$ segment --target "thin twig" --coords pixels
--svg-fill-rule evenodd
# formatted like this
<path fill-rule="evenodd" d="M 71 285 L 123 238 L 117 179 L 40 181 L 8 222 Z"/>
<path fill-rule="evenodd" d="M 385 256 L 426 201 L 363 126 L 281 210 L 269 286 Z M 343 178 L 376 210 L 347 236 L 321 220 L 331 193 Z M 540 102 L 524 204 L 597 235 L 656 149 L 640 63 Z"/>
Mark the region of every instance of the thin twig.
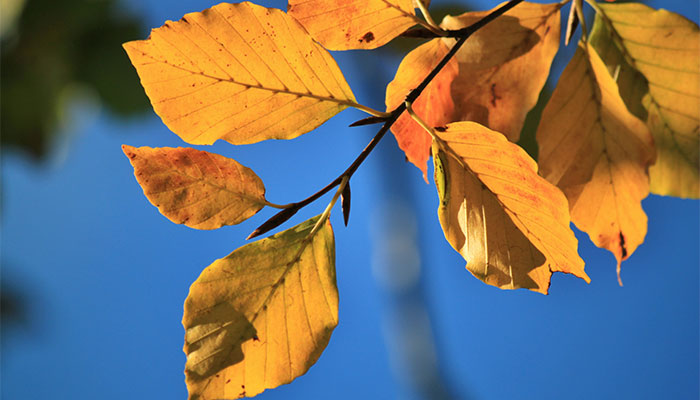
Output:
<path fill-rule="evenodd" d="M 447 31 L 447 36 L 458 39 L 449 51 L 429 74 L 424 78 L 422 82 L 407 95 L 406 100 L 389 113 L 383 113 L 382 117 L 386 118 L 383 125 L 368 144 L 348 168 L 334 180 L 312 195 L 301 201 L 287 205 L 285 209 L 276 214 L 254 231 L 248 238 L 249 239 L 273 229 L 299 210 L 319 198 L 338 185 L 345 179 L 348 181 L 388 131 L 401 114 L 406 110 L 406 102 L 413 103 L 462 46 L 471 35 L 486 25 L 502 15 L 524 0 L 511 0 L 473 24 L 460 30 Z M 285 218 L 280 218 L 277 214 L 284 214 Z M 278 223 L 269 224 L 271 221 L 281 221 Z"/>

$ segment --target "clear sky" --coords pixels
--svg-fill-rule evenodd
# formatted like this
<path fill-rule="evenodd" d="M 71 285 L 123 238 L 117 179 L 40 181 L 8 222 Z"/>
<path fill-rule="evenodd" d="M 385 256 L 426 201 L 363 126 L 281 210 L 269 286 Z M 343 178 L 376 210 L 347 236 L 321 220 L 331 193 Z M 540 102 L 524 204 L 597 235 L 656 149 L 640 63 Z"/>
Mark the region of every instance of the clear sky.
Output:
<path fill-rule="evenodd" d="M 436 216 L 437 198 L 434 186 L 425 184 L 417 169 L 405 162 L 393 138 L 387 137 L 352 179 L 353 201 L 349 228 L 343 227 L 340 209 L 331 216 L 336 236 L 337 272 L 340 296 L 340 321 L 325 352 L 307 374 L 288 385 L 264 392 L 259 398 L 414 399 L 421 369 L 437 363 L 447 392 L 459 399 L 696 399 L 700 396 L 699 329 L 699 202 L 650 195 L 642 204 L 650 219 L 646 241 L 623 266 L 624 288 L 617 285 L 614 256 L 593 246 L 585 234 L 579 234 L 579 248 L 592 284 L 564 274 L 554 274 L 549 296 L 523 291 L 502 291 L 484 284 L 465 271 L 463 259 L 445 241 Z M 38 166 L 15 154 L 2 153 L 2 279 L 26 299 L 30 319 L 25 325 L 2 327 L 2 399 L 185 399 L 182 306 L 190 285 L 205 266 L 242 245 L 247 234 L 272 214 L 266 210 L 243 224 L 214 231 L 198 231 L 171 223 L 147 202 L 120 147 L 124 143 L 136 146 L 186 146 L 152 114 L 137 120 L 121 121 L 91 105 L 75 106 L 69 143 L 55 151 L 47 165 Z M 305 197 L 335 177 L 357 156 L 376 128 L 346 128 L 363 114 L 349 109 L 316 131 L 291 141 L 275 141 L 236 147 L 222 143 L 207 149 L 236 159 L 256 171 L 266 184 L 269 201 L 285 204 Z M 358 100 L 376 108 L 383 108 L 383 88 L 396 70 L 398 59 L 357 52 L 334 54 Z M 200 0 L 155 1 L 130 0 L 127 5 L 153 27 L 215 4 Z M 648 1 L 685 15 L 698 23 L 698 1 Z M 320 201 L 294 218 L 288 227 L 322 211 L 327 203 Z M 485 10 L 496 2 L 473 1 Z M 262 1 L 264 5 L 282 6 L 282 2 Z"/>

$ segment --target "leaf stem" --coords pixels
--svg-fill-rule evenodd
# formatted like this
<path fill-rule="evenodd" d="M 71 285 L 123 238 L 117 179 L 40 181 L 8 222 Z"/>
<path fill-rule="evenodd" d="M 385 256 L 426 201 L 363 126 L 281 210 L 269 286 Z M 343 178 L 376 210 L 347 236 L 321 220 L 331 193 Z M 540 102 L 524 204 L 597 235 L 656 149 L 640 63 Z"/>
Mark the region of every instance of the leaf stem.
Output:
<path fill-rule="evenodd" d="M 335 194 L 309 234 L 309 236 L 313 236 L 329 217 L 332 209 L 335 204 L 345 188 L 349 181 L 349 176 L 343 176 L 341 181 Z"/>
<path fill-rule="evenodd" d="M 438 30 L 439 31 L 434 33 L 439 34 L 440 32 L 444 32 L 444 30 L 437 25 L 433 19 L 424 3 L 424 0 L 417 0 L 416 2 L 426 22 L 433 28 Z M 430 30 L 433 31 L 433 29 Z"/>
<path fill-rule="evenodd" d="M 417 87 L 410 91 L 405 102 L 400 104 L 393 110 L 385 114 L 364 106 L 357 107 L 357 103 L 347 105 L 358 108 L 373 115 L 387 119 L 372 139 L 348 168 L 335 179 L 317 192 L 301 201 L 285 205 L 283 209 L 269 219 L 253 232 L 248 238 L 249 239 L 276 227 L 302 208 L 316 200 L 344 181 L 349 181 L 351 177 L 393 125 L 398 118 L 406 109 L 406 104 L 412 104 L 457 52 L 471 35 L 486 25 L 502 15 L 524 0 L 510 0 L 502 6 L 488 14 L 478 21 L 471 25 L 455 31 L 447 31 L 448 36 L 458 38 L 450 50 Z M 279 221 L 279 223 L 269 223 L 272 221 Z M 340 189 L 335 196 L 339 196 Z M 338 199 L 335 198 L 332 204 Z"/>
<path fill-rule="evenodd" d="M 373 116 L 381 118 L 385 118 L 389 116 L 391 114 L 388 112 L 382 112 L 361 104 L 353 102 L 346 102 L 348 103 L 343 103 Z"/>

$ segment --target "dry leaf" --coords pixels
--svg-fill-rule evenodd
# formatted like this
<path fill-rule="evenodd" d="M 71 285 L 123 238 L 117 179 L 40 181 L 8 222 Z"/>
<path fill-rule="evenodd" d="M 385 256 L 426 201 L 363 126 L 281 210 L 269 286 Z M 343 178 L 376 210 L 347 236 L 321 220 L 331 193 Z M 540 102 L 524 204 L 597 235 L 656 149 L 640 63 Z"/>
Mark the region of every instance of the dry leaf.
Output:
<path fill-rule="evenodd" d="M 348 106 L 356 105 L 354 97 L 337 65 L 328 52 L 316 43 L 296 21 L 280 10 L 266 8 L 245 2 L 237 4 L 222 3 L 204 11 L 185 15 L 179 22 L 167 21 L 163 27 L 152 30 L 148 40 L 128 42 L 124 46 L 157 113 L 166 125 L 189 144 L 210 144 L 221 138 L 233 144 L 252 143 L 268 139 L 291 139 L 312 130 Z"/>
<path fill-rule="evenodd" d="M 415 14 L 413 0 L 289 0 L 288 12 L 301 23 L 316 40 L 329 50 L 374 49 L 384 45 L 407 29 L 421 21 Z"/>
<path fill-rule="evenodd" d="M 326 346 L 338 321 L 338 297 L 335 273 L 335 260 L 333 232 L 328 221 L 312 236 L 308 236 L 319 217 L 315 217 L 295 227 L 265 239 L 244 246 L 207 267 L 192 285 L 184 306 L 183 325 L 186 331 L 184 351 L 187 355 L 186 380 L 191 399 L 211 400 L 251 397 L 267 389 L 288 383 L 308 370 L 316 361 Z"/>
<path fill-rule="evenodd" d="M 455 120 L 475 121 L 504 134 L 513 142 L 518 140 L 528 111 L 534 107 L 549 74 L 551 63 L 558 49 L 560 37 L 560 5 L 523 2 L 472 35 L 456 55 L 459 65 L 459 74 L 452 84 L 452 97 L 455 104 Z M 447 16 L 440 25 L 444 29 L 458 29 L 471 25 L 490 12 L 469 12 L 456 17 Z M 442 39 L 448 46 L 452 46 L 454 39 Z"/>
<path fill-rule="evenodd" d="M 124 145 L 122 149 L 134 168 L 134 173 L 147 198 L 165 216 L 173 222 L 197 229 L 217 229 L 224 225 L 231 225 L 240 223 L 253 215 L 266 205 L 264 184 L 253 171 L 233 160 L 219 155 L 189 148 L 165 148 L 135 147 Z"/>
<path fill-rule="evenodd" d="M 598 246 L 611 250 L 619 263 L 630 256 L 643 241 L 647 231 L 647 218 L 640 203 L 649 193 L 648 167 L 654 160 L 654 149 L 653 140 L 646 125 L 628 111 L 618 92 L 617 86 L 592 46 L 581 44 L 571 61 L 564 71 L 552 96 L 543 113 L 537 133 L 539 148 L 539 163 L 542 176 L 563 190 L 568 198 L 573 222 L 580 229 L 588 233 L 592 241 Z"/>
<path fill-rule="evenodd" d="M 386 102 L 387 110 L 391 111 L 405 101 L 406 97 L 411 90 L 418 86 L 446 54 L 449 50 L 440 39 L 433 39 L 410 52 L 402 61 L 392 82 L 386 88 Z M 450 92 L 450 85 L 458 73 L 457 61 L 453 58 L 431 82 L 412 105 L 413 109 L 431 126 L 441 126 L 453 121 L 454 104 Z M 427 162 L 430 156 L 431 136 L 406 113 L 402 113 L 391 128 L 399 146 L 405 153 L 407 159 L 421 170 L 427 183 Z"/>
<path fill-rule="evenodd" d="M 664 10 L 655 10 L 645 5 L 636 3 L 621 4 L 598 4 L 604 12 L 603 21 L 607 22 L 612 38 L 631 66 L 638 70 L 648 81 L 648 93 L 643 102 L 648 112 L 647 123 L 655 140 L 657 151 L 657 163 L 649 169 L 652 193 L 689 198 L 700 198 L 700 30 L 697 25 L 680 15 Z"/>
<path fill-rule="evenodd" d="M 567 202 L 561 191 L 537 175 L 537 164 L 518 146 L 510 142 L 501 134 L 473 122 L 457 122 L 436 133 L 446 146 L 433 145 L 433 159 L 435 163 L 435 180 L 440 200 L 438 215 L 447 240 L 467 260 L 467 269 L 484 282 L 505 289 L 525 288 L 546 294 L 549 288 L 551 273 L 557 271 L 573 274 L 589 282 L 582 259 L 577 254 L 577 241 L 569 226 L 570 221 Z"/>

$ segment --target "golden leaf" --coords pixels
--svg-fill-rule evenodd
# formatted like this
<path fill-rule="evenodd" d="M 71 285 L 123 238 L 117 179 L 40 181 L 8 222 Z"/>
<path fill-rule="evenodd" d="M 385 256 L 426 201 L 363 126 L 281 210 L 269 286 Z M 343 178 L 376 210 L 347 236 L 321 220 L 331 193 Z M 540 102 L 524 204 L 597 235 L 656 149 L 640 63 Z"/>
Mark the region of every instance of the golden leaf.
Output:
<path fill-rule="evenodd" d="M 628 111 L 620 96 L 616 85 L 605 66 L 593 48 L 582 43 L 564 71 L 552 96 L 543 113 L 537 135 L 541 175 L 560 188 L 568 198 L 573 221 L 578 228 L 586 232 L 597 246 L 611 250 L 619 263 L 630 256 L 643 241 L 647 231 L 647 218 L 640 203 L 649 193 L 648 167 L 654 160 L 654 147 L 653 140 L 646 125 Z"/>
<path fill-rule="evenodd" d="M 399 66 L 395 78 L 388 85 L 386 91 L 386 101 L 387 111 L 391 111 L 405 101 L 406 97 L 411 90 L 418 86 L 446 54 L 449 50 L 440 39 L 434 39 L 409 52 Z M 450 92 L 450 85 L 458 72 L 456 59 L 452 58 L 449 62 L 431 82 L 412 105 L 413 109 L 420 115 L 424 117 L 425 122 L 430 126 L 441 126 L 453 121 L 454 104 Z M 430 149 L 433 138 L 406 113 L 402 113 L 391 128 L 400 148 L 405 152 L 406 158 L 421 170 L 427 183 L 427 162 L 430 156 Z"/>
<path fill-rule="evenodd" d="M 123 145 L 122 149 L 134 168 L 135 175 L 147 198 L 165 216 L 173 222 L 197 229 L 217 229 L 224 225 L 238 224 L 256 213 L 267 204 L 264 196 L 265 190 L 263 183 L 253 171 L 233 160 L 219 155 L 189 148 L 165 148 L 135 147 Z"/>
<path fill-rule="evenodd" d="M 413 0 L 289 0 L 288 12 L 301 23 L 316 40 L 329 50 L 372 49 L 382 46 L 412 26 L 423 21 L 415 16 Z"/>
<path fill-rule="evenodd" d="M 206 400 L 251 397 L 267 389 L 288 383 L 308 370 L 316 361 L 327 344 L 338 321 L 338 297 L 335 273 L 334 239 L 330 223 L 326 223 L 310 237 L 318 216 L 295 227 L 262 240 L 244 246 L 207 267 L 192 285 L 184 307 L 183 324 L 186 331 L 184 351 L 187 355 L 185 374 L 190 398 Z"/>
<path fill-rule="evenodd" d="M 700 198 L 700 30 L 696 24 L 677 14 L 664 10 L 656 10 L 639 3 L 623 4 L 598 4 L 602 12 L 601 17 L 606 24 L 612 39 L 625 56 L 627 62 L 644 75 L 648 82 L 648 94 L 643 101 L 648 113 L 647 123 L 655 140 L 657 151 L 657 163 L 649 169 L 651 192 L 658 194 L 690 198 Z"/>
<path fill-rule="evenodd" d="M 559 189 L 537 175 L 537 164 L 518 146 L 507 141 L 505 136 L 473 122 L 456 122 L 448 125 L 445 130 L 436 132 L 443 144 L 433 145 L 433 159 L 435 163 L 435 178 L 440 200 L 438 215 L 447 240 L 467 261 L 467 270 L 488 284 L 505 289 L 525 288 L 546 294 L 549 288 L 551 273 L 559 271 L 573 274 L 589 282 L 582 259 L 577 254 L 577 241 L 569 226 L 570 220 L 566 199 Z"/>
<path fill-rule="evenodd" d="M 358 106 L 339 68 L 328 52 L 316 43 L 296 21 L 280 10 L 266 8 L 246 2 L 237 4 L 222 3 L 204 11 L 185 15 L 179 22 L 167 21 L 163 27 L 152 30 L 148 40 L 127 42 L 124 46 L 157 113 L 168 127 L 189 144 L 210 144 L 220 139 L 236 144 L 252 143 L 268 139 L 291 139 L 312 130 L 348 106 Z"/>
<path fill-rule="evenodd" d="M 518 141 L 528 111 L 534 107 L 548 76 L 551 63 L 558 49 L 560 37 L 560 5 L 523 2 L 472 35 L 456 55 L 459 63 L 459 74 L 452 83 L 452 97 L 455 104 L 455 120 L 468 120 L 478 122 L 505 135 L 512 141 Z M 458 29 L 471 25 L 490 12 L 469 12 L 456 17 L 447 16 L 440 25 L 444 29 Z M 450 48 L 455 39 L 442 39 Z"/>

